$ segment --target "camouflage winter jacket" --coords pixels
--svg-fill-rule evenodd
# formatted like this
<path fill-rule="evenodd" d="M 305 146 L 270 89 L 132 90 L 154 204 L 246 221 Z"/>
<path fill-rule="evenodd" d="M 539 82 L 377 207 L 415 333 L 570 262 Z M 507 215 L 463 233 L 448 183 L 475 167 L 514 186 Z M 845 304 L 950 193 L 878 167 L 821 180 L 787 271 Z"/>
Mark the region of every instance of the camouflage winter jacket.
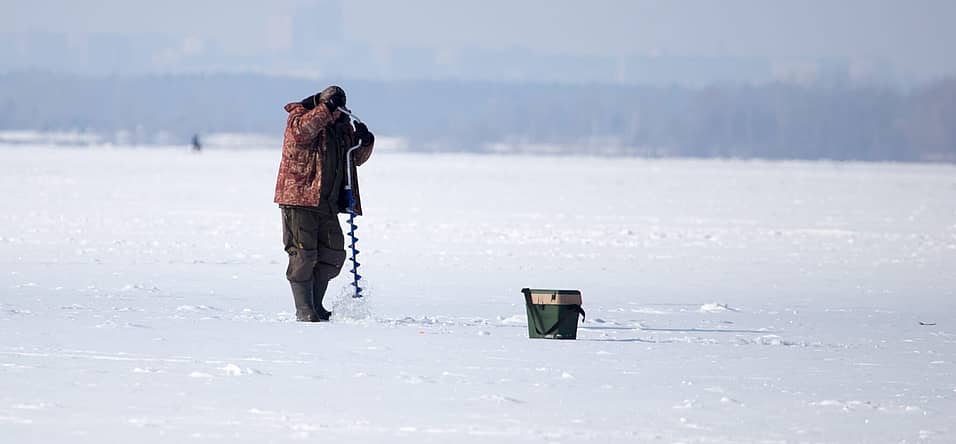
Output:
<path fill-rule="evenodd" d="M 285 109 L 289 114 L 284 135 L 282 158 L 279 167 L 274 202 L 284 206 L 318 207 L 320 202 L 324 158 L 326 150 L 343 147 L 347 150 L 357 142 L 352 124 L 346 119 L 340 119 L 337 123 L 323 105 L 308 111 L 302 104 L 295 102 L 286 105 Z M 366 162 L 372 153 L 373 143 L 363 143 L 362 147 L 352 152 L 352 180 L 357 214 L 361 214 L 361 208 L 356 167 Z M 347 209 L 339 205 L 339 211 L 344 213 Z"/>

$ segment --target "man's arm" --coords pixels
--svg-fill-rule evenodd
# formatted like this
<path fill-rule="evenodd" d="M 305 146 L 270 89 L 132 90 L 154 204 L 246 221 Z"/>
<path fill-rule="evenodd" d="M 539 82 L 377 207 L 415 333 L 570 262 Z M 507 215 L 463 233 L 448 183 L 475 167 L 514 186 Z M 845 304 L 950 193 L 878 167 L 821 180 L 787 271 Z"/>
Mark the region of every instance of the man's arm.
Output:
<path fill-rule="evenodd" d="M 291 131 L 291 135 L 296 144 L 306 144 L 314 141 L 318 134 L 330 123 L 334 121 L 334 113 L 330 113 L 325 105 L 320 104 L 312 109 L 305 112 L 293 112 L 289 117 L 289 127 Z"/>

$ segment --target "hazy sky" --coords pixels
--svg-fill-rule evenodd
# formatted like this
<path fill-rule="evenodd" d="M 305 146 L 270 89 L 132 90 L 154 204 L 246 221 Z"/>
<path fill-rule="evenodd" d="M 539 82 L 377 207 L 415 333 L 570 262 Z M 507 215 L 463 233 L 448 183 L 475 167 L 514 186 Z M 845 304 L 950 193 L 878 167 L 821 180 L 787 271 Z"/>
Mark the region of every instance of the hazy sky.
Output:
<path fill-rule="evenodd" d="M 323 17 L 307 5 L 323 4 L 331 0 L 284 0 L 262 1 L 226 0 L 91 0 L 6 0 L 0 18 L 3 32 L 40 31 L 64 32 L 153 33 L 212 42 L 234 53 L 288 48 L 292 41 L 291 22 L 306 9 L 320 31 L 343 29 L 345 39 L 378 47 L 420 47 L 452 52 L 464 48 L 502 49 L 519 47 L 552 54 L 723 56 L 774 58 L 838 58 L 888 61 L 904 72 L 926 78 L 956 72 L 956 0 L 745 0 L 649 1 L 493 0 L 471 1 L 427 0 L 351 0 L 342 2 L 342 17 Z M 326 25 L 329 20 L 344 26 Z"/>

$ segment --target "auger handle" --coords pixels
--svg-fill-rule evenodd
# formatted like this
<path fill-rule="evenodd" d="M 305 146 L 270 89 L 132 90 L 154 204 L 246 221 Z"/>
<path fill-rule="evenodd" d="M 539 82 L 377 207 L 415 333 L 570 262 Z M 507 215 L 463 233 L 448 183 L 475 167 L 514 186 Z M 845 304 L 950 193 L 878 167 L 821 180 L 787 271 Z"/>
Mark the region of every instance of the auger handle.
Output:
<path fill-rule="evenodd" d="M 343 113 L 347 115 L 352 119 L 357 122 L 362 123 L 364 123 L 359 117 L 354 114 L 349 110 L 343 107 L 338 107 L 338 110 Z"/>
<path fill-rule="evenodd" d="M 363 143 L 361 139 L 359 139 L 356 145 L 352 147 L 348 150 L 346 155 L 347 163 L 347 177 L 346 190 L 352 190 L 351 164 L 351 155 L 353 151 L 361 147 L 362 143 Z M 348 116 L 353 120 L 360 123 L 364 123 L 360 118 L 349 110 L 343 107 L 338 107 L 338 110 Z"/>

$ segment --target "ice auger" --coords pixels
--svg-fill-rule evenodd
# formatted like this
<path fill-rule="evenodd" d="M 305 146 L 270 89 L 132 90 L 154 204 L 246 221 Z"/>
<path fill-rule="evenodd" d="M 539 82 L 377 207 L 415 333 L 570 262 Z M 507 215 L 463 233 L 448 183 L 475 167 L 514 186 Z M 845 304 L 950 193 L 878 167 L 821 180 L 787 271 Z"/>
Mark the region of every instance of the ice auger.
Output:
<path fill-rule="evenodd" d="M 359 139 L 355 146 L 351 147 L 346 154 L 346 162 L 347 182 L 344 186 L 348 201 L 349 225 L 350 250 L 351 254 L 350 260 L 352 264 L 350 272 L 353 274 L 353 281 L 351 285 L 354 287 L 353 298 L 361 298 L 363 289 L 360 285 L 360 281 L 362 277 L 357 271 L 361 265 L 356 258 L 359 252 L 356 247 L 358 239 L 355 235 L 357 227 L 355 223 L 356 210 L 351 171 L 352 153 L 362 145 L 363 141 Z M 358 117 L 343 107 L 339 107 L 339 111 L 347 115 L 356 122 L 363 123 Z"/>

